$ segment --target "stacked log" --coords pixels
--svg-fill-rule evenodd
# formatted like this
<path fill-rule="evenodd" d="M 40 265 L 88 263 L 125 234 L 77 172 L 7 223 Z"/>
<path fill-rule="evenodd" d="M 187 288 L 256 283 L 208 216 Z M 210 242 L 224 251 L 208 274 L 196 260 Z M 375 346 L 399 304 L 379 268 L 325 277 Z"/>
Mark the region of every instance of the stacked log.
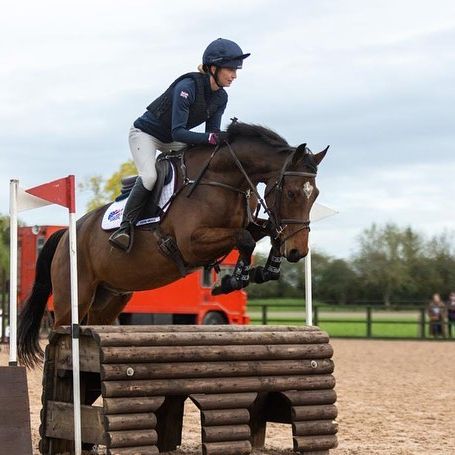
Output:
<path fill-rule="evenodd" d="M 184 401 L 189 398 L 200 408 L 203 455 L 243 455 L 264 444 L 266 422 L 279 422 L 292 424 L 294 451 L 323 455 L 337 445 L 335 420 L 336 416 L 332 353 L 327 334 L 314 327 L 246 326 L 93 326 L 81 328 L 80 340 L 83 426 L 82 435 L 84 443 L 105 445 L 108 454 L 151 454 L 175 450 L 181 443 Z M 71 340 L 70 329 L 65 326 L 52 333 L 46 355 L 41 433 L 41 453 L 51 455 L 72 450 Z M 99 393 L 102 398 L 102 406 L 91 405 Z"/>

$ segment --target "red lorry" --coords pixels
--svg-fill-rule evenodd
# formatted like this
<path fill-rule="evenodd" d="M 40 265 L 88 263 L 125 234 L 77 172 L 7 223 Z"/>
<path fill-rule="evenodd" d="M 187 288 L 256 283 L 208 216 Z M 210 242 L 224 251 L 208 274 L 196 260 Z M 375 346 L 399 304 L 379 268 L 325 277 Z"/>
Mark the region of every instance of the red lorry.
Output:
<path fill-rule="evenodd" d="M 119 317 L 120 324 L 242 324 L 248 324 L 250 320 L 246 313 L 247 297 L 245 291 L 237 291 L 227 295 L 219 296 L 211 296 L 211 289 L 216 279 L 216 273 L 212 270 L 201 269 L 188 276 L 166 286 L 150 291 L 135 292 L 122 313 Z M 33 227 L 19 227 L 19 254 L 18 301 L 21 306 L 33 286 L 36 259 L 43 245 L 52 233 L 62 228 L 62 226 L 33 226 Z M 238 256 L 238 252 L 232 251 L 221 264 L 221 272 L 219 278 L 225 273 L 232 271 Z M 47 307 L 52 313 L 52 298 Z"/>

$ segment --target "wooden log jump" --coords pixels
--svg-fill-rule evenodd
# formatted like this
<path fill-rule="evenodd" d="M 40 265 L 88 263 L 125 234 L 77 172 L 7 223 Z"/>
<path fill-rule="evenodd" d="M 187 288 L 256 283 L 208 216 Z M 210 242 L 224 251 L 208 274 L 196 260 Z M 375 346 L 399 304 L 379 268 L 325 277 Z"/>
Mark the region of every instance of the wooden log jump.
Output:
<path fill-rule="evenodd" d="M 145 455 L 176 450 L 181 444 L 184 402 L 190 398 L 200 410 L 202 451 L 204 455 L 248 455 L 255 448 L 264 447 L 266 422 L 286 423 L 292 425 L 294 451 L 309 455 L 328 455 L 330 449 L 337 446 L 336 399 L 332 357 L 333 352 L 327 334 L 314 327 L 255 326 L 93 326 L 81 328 L 80 343 L 82 438 L 85 449 L 95 445 L 105 446 L 107 455 Z M 73 427 L 71 333 L 69 327 L 62 327 L 51 333 L 44 369 L 40 436 L 40 452 L 49 455 L 73 451 Z M 92 405 L 100 395 L 102 401 Z"/>

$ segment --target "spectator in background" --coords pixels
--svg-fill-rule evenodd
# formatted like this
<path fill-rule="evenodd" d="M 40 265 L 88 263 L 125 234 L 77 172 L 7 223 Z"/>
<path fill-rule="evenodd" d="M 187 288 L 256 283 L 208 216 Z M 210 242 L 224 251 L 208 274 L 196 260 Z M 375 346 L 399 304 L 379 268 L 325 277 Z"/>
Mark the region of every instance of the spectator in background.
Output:
<path fill-rule="evenodd" d="M 427 311 L 429 317 L 430 323 L 430 333 L 434 338 L 443 337 L 445 332 L 444 328 L 445 310 L 445 305 L 442 300 L 439 294 L 435 293 L 429 303 Z"/>
<path fill-rule="evenodd" d="M 448 336 L 452 338 L 455 331 L 455 292 L 451 292 L 447 301 L 446 306 L 447 318 Z"/>

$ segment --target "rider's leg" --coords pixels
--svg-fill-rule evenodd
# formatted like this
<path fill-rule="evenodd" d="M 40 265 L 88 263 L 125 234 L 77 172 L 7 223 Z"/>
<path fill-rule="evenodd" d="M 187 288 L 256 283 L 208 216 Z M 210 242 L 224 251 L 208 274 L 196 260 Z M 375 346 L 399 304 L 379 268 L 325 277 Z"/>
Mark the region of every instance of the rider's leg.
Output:
<path fill-rule="evenodd" d="M 129 136 L 129 144 L 138 172 L 139 176 L 129 196 L 125 207 L 121 224 L 119 229 L 112 234 L 109 239 L 111 244 L 128 252 L 132 246 L 132 238 L 134 230 L 134 226 L 156 181 L 157 175 L 156 176 L 155 160 L 158 141 L 153 137 L 132 126 Z"/>
<path fill-rule="evenodd" d="M 134 232 L 134 227 L 146 203 L 150 191 L 144 187 L 141 177 L 138 177 L 132 189 L 125 206 L 120 227 L 109 237 L 109 242 L 113 245 L 129 252 L 133 244 Z"/>

